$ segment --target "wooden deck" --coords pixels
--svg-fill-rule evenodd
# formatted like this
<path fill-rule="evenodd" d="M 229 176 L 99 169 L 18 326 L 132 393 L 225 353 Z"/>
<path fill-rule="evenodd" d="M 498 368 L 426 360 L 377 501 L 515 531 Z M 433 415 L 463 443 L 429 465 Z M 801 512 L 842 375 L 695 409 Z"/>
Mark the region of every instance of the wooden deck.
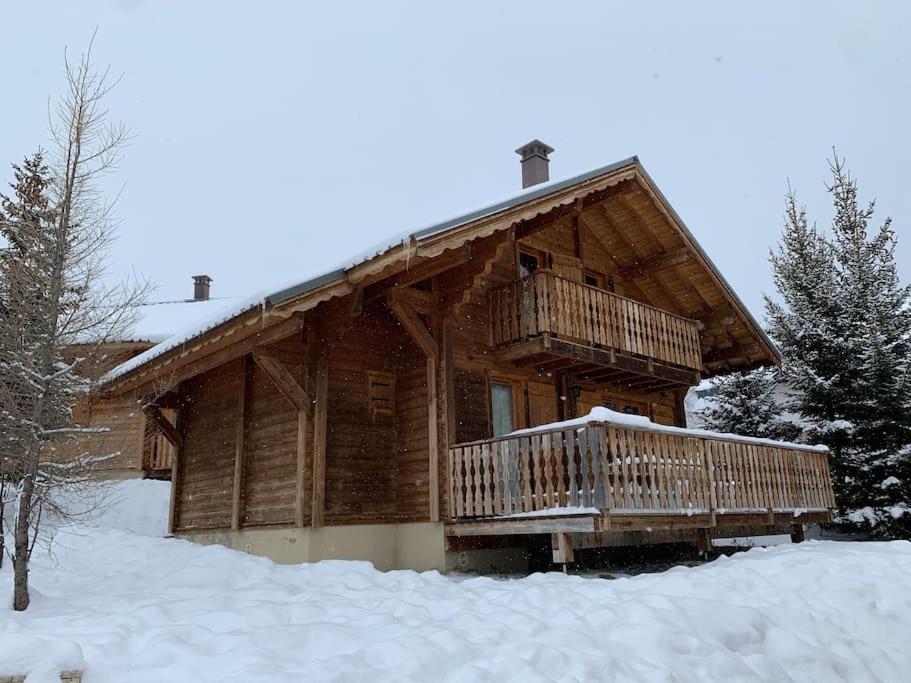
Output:
<path fill-rule="evenodd" d="M 686 528 L 773 526 L 828 521 L 834 502 L 826 451 L 809 447 L 718 435 L 709 437 L 683 429 L 592 421 L 582 426 L 561 428 L 456 445 L 449 451 L 448 476 L 450 507 L 448 533 L 455 536 L 539 533 L 571 533 Z"/>
<path fill-rule="evenodd" d="M 545 335 L 603 349 L 608 349 L 676 367 L 699 371 L 702 367 L 702 356 L 697 322 L 610 292 L 562 277 L 547 271 L 539 271 L 530 276 L 491 291 L 488 298 L 491 324 L 491 346 L 501 348 Z"/>

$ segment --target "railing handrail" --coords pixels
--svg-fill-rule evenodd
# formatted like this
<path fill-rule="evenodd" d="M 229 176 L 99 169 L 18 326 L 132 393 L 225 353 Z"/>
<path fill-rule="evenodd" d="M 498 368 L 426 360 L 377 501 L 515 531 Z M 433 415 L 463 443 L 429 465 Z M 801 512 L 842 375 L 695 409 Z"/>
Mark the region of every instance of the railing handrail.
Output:
<path fill-rule="evenodd" d="M 598 426 L 642 432 L 666 434 L 708 441 L 721 441 L 731 443 L 746 443 L 753 445 L 825 454 L 829 454 L 829 449 L 822 445 L 801 444 L 718 432 L 708 432 L 704 430 L 692 430 L 680 427 L 654 424 L 650 426 L 632 424 L 623 422 L 612 422 L 608 420 L 594 420 L 586 422 L 545 429 L 532 428 L 524 429 L 497 437 L 457 443 L 450 445 L 450 449 L 496 443 L 526 437 L 562 433 L 569 430 L 576 431 L 591 426 Z"/>
<path fill-rule="evenodd" d="M 508 289 L 517 283 L 541 277 L 550 277 L 562 280 L 577 286 L 589 289 L 616 299 L 630 302 L 638 306 L 649 309 L 698 327 L 700 323 L 696 320 L 629 297 L 624 296 L 611 291 L 571 279 L 565 276 L 558 274 L 551 270 L 541 268 L 530 274 L 506 284 L 491 288 L 490 292 L 496 292 Z"/>
<path fill-rule="evenodd" d="M 562 424 L 559 428 L 536 430 L 453 446 L 446 461 L 451 519 L 498 517 L 570 507 L 596 508 L 609 514 L 710 514 L 713 527 L 716 513 L 759 510 L 767 513 L 830 509 L 835 506 L 827 451 L 785 442 L 765 442 L 728 435 L 719 438 L 679 428 L 654 429 L 642 424 L 596 420 L 584 423 Z"/>

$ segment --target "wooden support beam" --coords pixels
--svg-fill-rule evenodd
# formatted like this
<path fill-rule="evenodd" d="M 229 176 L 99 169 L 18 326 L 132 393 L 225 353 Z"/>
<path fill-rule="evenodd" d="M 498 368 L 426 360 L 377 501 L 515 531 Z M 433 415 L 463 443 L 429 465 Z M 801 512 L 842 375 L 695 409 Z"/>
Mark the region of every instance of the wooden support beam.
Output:
<path fill-rule="evenodd" d="M 242 375 L 238 392 L 237 415 L 235 422 L 235 450 L 232 497 L 232 518 L 231 527 L 234 531 L 240 528 L 242 515 L 242 501 L 244 466 L 246 422 L 247 412 L 246 408 L 248 387 L 252 373 L 249 356 L 244 356 L 242 360 Z"/>
<path fill-rule="evenodd" d="M 145 379 L 135 378 L 137 388 L 136 394 L 140 395 L 154 389 L 157 382 L 171 387 L 197 375 L 201 374 L 253 352 L 257 347 L 270 344 L 300 333 L 304 326 L 303 314 L 296 314 L 286 319 L 283 319 L 265 330 L 249 335 L 242 339 L 238 339 L 236 344 L 226 346 L 215 352 L 192 361 L 169 374 L 165 373 L 161 376 Z"/>
<path fill-rule="evenodd" d="M 429 315 L 435 314 L 439 309 L 440 302 L 438 296 L 431 292 L 407 287 L 391 289 L 387 294 L 408 305 L 418 314 Z"/>
<path fill-rule="evenodd" d="M 476 521 L 466 521 L 446 525 L 445 530 L 446 535 L 459 536 L 491 536 L 521 534 L 541 534 L 565 532 L 595 532 L 595 514 L 581 514 L 576 516 L 520 518 L 506 518 Z"/>
<path fill-rule="evenodd" d="M 295 511 L 295 522 L 298 527 L 304 527 L 306 523 L 305 494 L 305 487 L 307 460 L 307 411 L 298 409 L 297 413 L 296 468 Z"/>
<path fill-rule="evenodd" d="M 181 482 L 184 456 L 183 451 L 183 409 L 181 400 L 182 396 L 180 386 L 174 388 L 178 396 L 177 405 L 175 409 L 175 423 L 174 430 L 180 436 L 178 440 L 180 445 L 173 447 L 171 466 L 171 479 L 169 503 L 168 526 L 169 533 L 173 534 L 176 530 L 179 519 L 178 514 L 179 487 Z"/>
<path fill-rule="evenodd" d="M 446 472 L 451 472 L 451 467 L 449 461 L 449 447 L 453 439 L 455 424 L 454 378 L 453 365 L 453 322 L 449 319 L 443 319 L 442 324 L 442 342 L 440 370 L 440 398 L 438 407 L 440 418 L 439 422 L 440 426 L 438 437 L 439 462 L 443 464 Z M 454 503 L 447 494 L 449 513 L 447 517 L 451 518 L 455 516 Z"/>
<path fill-rule="evenodd" d="M 298 410 L 309 414 L 312 410 L 313 403 L 309 394 L 279 359 L 269 355 L 260 350 L 254 350 L 253 357 L 256 363 L 266 374 L 279 392 Z"/>
<path fill-rule="evenodd" d="M 576 210 L 572 218 L 572 227 L 574 251 L 575 258 L 583 259 L 583 246 L 582 233 L 583 225 L 582 216 L 583 204 L 581 198 L 577 198 L 575 204 Z"/>
<path fill-rule="evenodd" d="M 472 246 L 470 242 L 459 247 L 445 252 L 439 256 L 434 258 L 420 261 L 398 274 L 392 279 L 391 286 L 396 287 L 405 287 L 421 282 L 466 263 L 472 258 Z M 379 294 L 368 297 L 368 300 L 376 299 Z M 383 281 L 379 286 L 385 287 L 387 281 Z"/>
<path fill-rule="evenodd" d="M 393 290 L 387 296 L 387 303 L 399 321 L 418 346 L 428 358 L 439 359 L 439 349 L 437 343 L 410 303 L 404 300 Z"/>
<path fill-rule="evenodd" d="M 714 351 L 704 355 L 703 361 L 707 364 L 726 362 L 738 358 L 745 358 L 749 359 L 752 355 L 760 353 L 760 347 L 758 342 L 752 344 L 735 346 L 731 348 Z"/>
<path fill-rule="evenodd" d="M 183 436 L 169 420 L 167 419 L 156 405 L 147 405 L 142 408 L 147 417 L 153 421 L 153 422 L 165 438 L 175 449 L 182 448 L 183 444 Z"/>
<path fill-rule="evenodd" d="M 328 358 L 323 354 L 317 358 L 315 376 L 314 442 L 312 472 L 311 521 L 311 527 L 320 527 L 324 524 L 325 504 L 326 447 L 327 437 L 328 366 Z"/>
<path fill-rule="evenodd" d="M 566 565 L 574 562 L 574 556 L 572 540 L 572 536 L 568 533 L 551 533 L 551 540 L 553 563 Z"/>
<path fill-rule="evenodd" d="M 644 359 L 631 357 L 608 350 L 598 349 L 556 339 L 551 339 L 551 348 L 554 353 L 582 361 L 586 361 L 627 371 L 636 374 L 659 378 L 682 384 L 694 385 L 699 383 L 699 372 L 672 367 Z"/>
<path fill-rule="evenodd" d="M 690 258 L 690 251 L 685 246 L 668 252 L 655 255 L 644 259 L 635 264 L 621 268 L 618 273 L 623 279 L 633 281 L 653 274 L 657 271 L 662 270 L 686 263 Z"/>
<path fill-rule="evenodd" d="M 432 357 L 427 357 L 426 366 L 428 425 L 429 487 L 429 514 L 431 522 L 438 522 L 440 518 L 439 472 L 438 413 L 437 370 L 437 360 Z"/>

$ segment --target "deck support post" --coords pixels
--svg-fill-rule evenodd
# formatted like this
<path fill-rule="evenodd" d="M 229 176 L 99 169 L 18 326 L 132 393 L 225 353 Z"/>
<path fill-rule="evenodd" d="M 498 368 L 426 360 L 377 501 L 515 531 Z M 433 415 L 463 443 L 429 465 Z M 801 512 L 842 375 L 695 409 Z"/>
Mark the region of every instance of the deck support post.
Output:
<path fill-rule="evenodd" d="M 696 530 L 696 540 L 695 544 L 698 551 L 703 555 L 708 556 L 713 549 L 713 545 L 710 530 L 706 528 L 700 528 Z"/>
<path fill-rule="evenodd" d="M 552 533 L 551 538 L 552 556 L 554 564 L 562 564 L 565 571 L 566 565 L 574 562 L 574 556 L 572 538 L 570 533 Z"/>
<path fill-rule="evenodd" d="M 803 524 L 793 524 L 791 531 L 791 535 L 790 533 L 792 543 L 800 543 L 804 542 L 805 538 L 805 532 Z"/>

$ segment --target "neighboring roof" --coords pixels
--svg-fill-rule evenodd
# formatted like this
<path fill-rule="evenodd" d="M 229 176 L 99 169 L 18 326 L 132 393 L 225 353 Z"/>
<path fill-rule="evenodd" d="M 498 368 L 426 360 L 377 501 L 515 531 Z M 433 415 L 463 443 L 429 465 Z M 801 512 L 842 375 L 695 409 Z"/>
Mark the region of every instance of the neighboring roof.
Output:
<path fill-rule="evenodd" d="M 225 297 L 202 300 L 181 300 L 144 303 L 138 307 L 138 319 L 131 329 L 120 338 L 110 341 L 119 342 L 148 342 L 159 344 L 202 319 L 211 317 L 221 310 L 229 308 L 241 298 L 237 297 Z"/>
<path fill-rule="evenodd" d="M 760 338 L 773 354 L 777 354 L 774 345 L 698 243 L 646 172 L 637 156 L 629 158 L 565 179 L 537 185 L 509 198 L 445 221 L 416 230 L 399 234 L 346 260 L 337 266 L 276 288 L 263 290 L 205 317 L 201 317 L 163 342 L 113 369 L 102 377 L 102 383 L 109 383 L 131 372 L 171 350 L 183 346 L 228 321 L 257 308 L 265 313 L 268 308 L 277 306 L 337 282 L 344 282 L 345 276 L 353 269 L 401 247 L 408 248 L 479 221 L 592 181 L 625 169 L 638 173 L 648 182 L 712 272 L 739 307 Z"/>

